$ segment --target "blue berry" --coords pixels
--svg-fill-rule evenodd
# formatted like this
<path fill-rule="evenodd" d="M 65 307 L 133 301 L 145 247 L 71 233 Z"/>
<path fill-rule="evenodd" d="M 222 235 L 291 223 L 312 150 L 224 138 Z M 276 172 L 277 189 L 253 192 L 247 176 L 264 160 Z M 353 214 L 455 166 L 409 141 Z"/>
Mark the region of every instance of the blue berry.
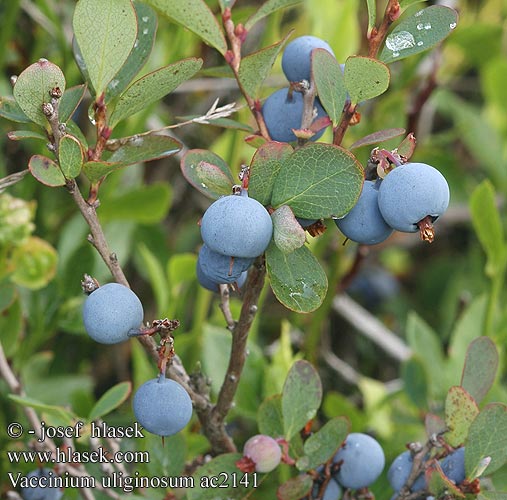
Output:
<path fill-rule="evenodd" d="M 265 251 L 271 240 L 273 229 L 271 217 L 265 207 L 253 198 L 249 198 L 244 190 L 242 195 L 230 195 L 217 199 L 206 211 L 201 222 L 201 235 L 204 242 L 210 249 L 223 255 L 245 258 L 253 258 L 259 256 Z"/>
<path fill-rule="evenodd" d="M 107 344 L 115 344 L 128 339 L 129 330 L 138 329 L 142 322 L 144 314 L 142 305 L 136 294 L 127 287 L 117 283 L 109 283 L 96 289 L 86 299 L 83 308 L 83 318 L 85 329 L 91 338 L 100 343 Z"/>
<path fill-rule="evenodd" d="M 334 463 L 342 462 L 340 468 L 334 477 L 343 486 L 347 488 L 356 489 L 366 487 L 370 485 L 380 476 L 385 464 L 385 458 L 383 450 L 380 444 L 372 437 L 366 434 L 360 433 L 352 433 L 347 436 L 344 444 L 335 455 L 333 459 Z"/>
<path fill-rule="evenodd" d="M 289 82 L 298 82 L 302 80 L 310 81 L 311 73 L 311 54 L 314 49 L 319 48 L 325 49 L 334 56 L 333 51 L 327 42 L 314 36 L 302 36 L 295 39 L 288 44 L 285 49 L 282 56 L 282 69 Z"/>
<path fill-rule="evenodd" d="M 390 171 L 382 182 L 379 189 L 378 202 L 380 211 L 387 224 L 398 231 L 407 232 L 415 232 L 419 230 L 417 223 L 429 215 L 433 222 L 446 211 L 450 198 L 449 187 L 445 178 L 438 170 L 431 166 L 423 163 L 408 163 L 397 167 Z"/>
<path fill-rule="evenodd" d="M 57 487 L 46 486 L 44 481 L 39 481 L 43 478 L 50 479 L 56 477 L 56 475 L 52 470 L 45 468 L 41 468 L 27 474 L 28 479 L 34 478 L 41 486 L 29 487 L 25 487 L 21 488 L 21 497 L 25 500 L 59 500 L 63 494 L 61 490 Z"/>
<path fill-rule="evenodd" d="M 378 192 L 379 186 L 377 182 L 366 180 L 363 185 L 362 191 L 357 202 L 351 210 L 343 217 L 334 221 L 336 225 L 347 238 L 358 243 L 372 245 L 382 242 L 390 236 L 393 230 L 386 222 L 381 215 L 378 205 Z"/>
<path fill-rule="evenodd" d="M 203 276 L 215 283 L 224 284 L 230 284 L 238 281 L 244 271 L 248 269 L 253 262 L 253 258 L 243 258 L 226 256 L 213 251 L 207 245 L 203 245 L 200 249 L 197 264 Z"/>
<path fill-rule="evenodd" d="M 175 434 L 184 428 L 188 423 L 192 415 L 192 402 L 186 390 L 177 382 L 160 375 L 159 377 L 148 381 L 141 385 L 136 392 L 133 399 L 133 410 L 137 421 L 150 433 L 162 436 L 167 436 Z"/>
<path fill-rule="evenodd" d="M 395 458 L 390 467 L 387 474 L 388 480 L 391 486 L 395 491 L 399 491 L 403 487 L 407 480 L 411 471 L 413 463 L 413 458 L 410 451 L 405 451 Z M 426 488 L 425 478 L 423 474 L 420 474 L 414 482 L 410 490 L 413 492 L 419 491 Z"/>
<path fill-rule="evenodd" d="M 466 476 L 465 469 L 465 448 L 461 447 L 450 454 L 443 458 L 441 462 L 441 466 L 442 470 L 447 477 L 456 484 L 462 483 Z"/>
<path fill-rule="evenodd" d="M 342 496 L 342 490 L 340 486 L 335 479 L 331 477 L 327 484 L 323 493 L 321 497 L 318 497 L 320 485 L 316 484 L 313 487 L 311 495 L 311 499 L 321 498 L 321 500 L 339 500 Z"/>
<path fill-rule="evenodd" d="M 252 437 L 246 441 L 243 450 L 243 455 L 251 459 L 254 463 L 256 472 L 266 473 L 272 471 L 279 465 L 282 455 L 280 445 L 270 436 L 260 434 Z"/>
<path fill-rule="evenodd" d="M 304 105 L 302 94 L 298 92 L 294 91 L 290 97 L 288 88 L 284 88 L 276 91 L 269 96 L 263 104 L 262 111 L 265 123 L 272 140 L 280 142 L 292 142 L 298 140 L 292 129 L 300 129 Z M 317 118 L 325 117 L 327 114 L 317 98 L 314 103 L 314 109 L 316 110 Z M 323 135 L 325 129 L 323 129 L 312 136 L 310 140 L 315 141 Z"/>

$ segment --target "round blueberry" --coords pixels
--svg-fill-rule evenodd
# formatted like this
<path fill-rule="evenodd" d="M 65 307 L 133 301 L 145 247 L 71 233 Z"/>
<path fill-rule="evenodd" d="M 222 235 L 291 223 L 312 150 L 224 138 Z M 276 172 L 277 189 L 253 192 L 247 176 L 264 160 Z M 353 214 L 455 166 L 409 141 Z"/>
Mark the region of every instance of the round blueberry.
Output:
<path fill-rule="evenodd" d="M 58 487 L 48 486 L 44 484 L 47 481 L 41 481 L 42 478 L 50 479 L 56 477 L 56 475 L 52 470 L 45 468 L 41 468 L 27 474 L 27 479 L 37 478 L 37 483 L 42 485 L 41 486 L 29 487 L 22 487 L 20 493 L 23 500 L 58 500 L 62 497 L 63 493 Z"/>
<path fill-rule="evenodd" d="M 279 444 L 270 436 L 260 434 L 252 437 L 246 441 L 243 450 L 243 455 L 251 459 L 254 463 L 256 472 L 266 473 L 275 469 L 281 461 L 281 449 Z"/>
<path fill-rule="evenodd" d="M 339 500 L 342 496 L 342 490 L 340 486 L 335 479 L 331 477 L 326 486 L 321 497 L 318 497 L 323 500 Z M 312 489 L 311 500 L 317 498 L 319 493 L 320 488 L 320 484 L 315 484 Z"/>
<path fill-rule="evenodd" d="M 197 264 L 202 274 L 207 278 L 213 282 L 221 284 L 228 284 L 236 282 L 240 279 L 241 274 L 249 268 L 254 259 L 250 258 L 232 257 L 223 255 L 213 251 L 207 245 L 203 245 L 200 249 Z"/>
<path fill-rule="evenodd" d="M 410 474 L 413 463 L 413 458 L 410 451 L 405 451 L 395 458 L 390 467 L 387 474 L 388 480 L 391 486 L 395 491 L 399 491 L 405 484 Z M 424 489 L 426 486 L 424 475 L 420 474 L 415 480 L 410 490 L 414 492 Z"/>
<path fill-rule="evenodd" d="M 334 477 L 343 486 L 347 488 L 356 489 L 366 487 L 370 485 L 380 476 L 385 464 L 385 458 L 383 450 L 380 444 L 372 437 L 366 434 L 360 433 L 352 433 L 347 436 L 344 444 L 335 455 L 333 459 L 334 463 L 342 462 L 340 468 Z"/>
<path fill-rule="evenodd" d="M 379 189 L 378 200 L 379 209 L 386 223 L 394 229 L 404 232 L 417 232 L 419 229 L 417 223 L 428 216 L 434 221 L 445 212 L 448 206 L 450 197 L 449 187 L 445 178 L 438 170 L 431 166 L 423 163 L 408 163 L 399 166 L 390 171 L 382 182 Z"/>
<path fill-rule="evenodd" d="M 311 54 L 314 49 L 319 48 L 325 49 L 334 56 L 333 51 L 328 43 L 314 36 L 301 36 L 291 41 L 286 47 L 282 56 L 282 69 L 289 82 L 298 82 L 302 80 L 310 81 L 311 75 Z"/>
<path fill-rule="evenodd" d="M 289 97 L 289 88 L 284 88 L 276 91 L 269 96 L 263 104 L 262 111 L 265 123 L 272 140 L 280 142 L 292 142 L 298 140 L 292 129 L 300 129 L 303 111 L 303 97 L 301 93 L 294 91 Z M 317 118 L 325 117 L 327 114 L 317 98 L 314 103 Z M 323 135 L 325 129 L 323 129 L 312 136 L 310 140 L 315 141 Z"/>
<path fill-rule="evenodd" d="M 192 415 L 192 403 L 190 397 L 185 389 L 177 382 L 160 375 L 159 377 L 148 381 L 141 385 L 134 395 L 132 406 L 137 421 L 150 433 L 162 436 L 167 436 L 175 434 L 184 428 L 190 420 Z"/>
<path fill-rule="evenodd" d="M 386 223 L 381 214 L 378 205 L 378 182 L 365 180 L 361 193 L 354 207 L 342 218 L 334 220 L 335 224 L 346 237 L 351 240 L 361 244 L 373 245 L 381 242 L 388 238 L 394 230 Z"/>
<path fill-rule="evenodd" d="M 442 470 L 447 477 L 456 484 L 462 483 L 466 476 L 465 467 L 465 447 L 461 447 L 448 455 L 442 459 L 441 464 Z"/>
<path fill-rule="evenodd" d="M 245 258 L 253 258 L 259 256 L 265 251 L 271 240 L 273 229 L 271 217 L 265 207 L 256 200 L 245 195 L 229 195 L 218 199 L 207 209 L 201 221 L 201 235 L 204 242 L 210 249 L 223 255 Z"/>
<path fill-rule="evenodd" d="M 144 314 L 142 305 L 136 294 L 127 287 L 117 283 L 108 283 L 96 289 L 85 300 L 83 308 L 83 320 L 85 329 L 91 338 L 100 343 L 107 344 L 115 344 L 128 339 L 129 330 L 138 329 L 142 322 Z"/>

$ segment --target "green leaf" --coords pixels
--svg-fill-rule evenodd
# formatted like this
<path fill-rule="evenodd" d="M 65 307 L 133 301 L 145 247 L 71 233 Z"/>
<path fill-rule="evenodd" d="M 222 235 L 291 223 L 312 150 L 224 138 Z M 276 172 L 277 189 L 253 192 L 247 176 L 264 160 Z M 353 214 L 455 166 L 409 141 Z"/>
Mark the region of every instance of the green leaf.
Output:
<path fill-rule="evenodd" d="M 67 423 L 67 426 L 71 426 L 75 419 L 75 415 L 71 412 L 60 406 L 50 405 L 29 397 L 23 397 L 11 394 L 7 397 L 15 403 L 23 406 L 32 408 L 40 412 L 44 412 L 50 415 L 54 416 L 63 421 Z"/>
<path fill-rule="evenodd" d="M 20 123 L 29 123 L 32 121 L 25 114 L 22 110 L 17 102 L 13 98 L 7 97 L 0 97 L 0 117 L 4 118 L 8 120 Z"/>
<path fill-rule="evenodd" d="M 352 144 L 349 148 L 350 150 L 369 145 L 376 144 L 387 141 L 405 134 L 405 129 L 401 128 L 392 128 L 378 131 L 363 137 Z"/>
<path fill-rule="evenodd" d="M 439 463 L 435 461 L 436 462 L 430 464 L 425 473 L 425 477 L 429 492 L 436 498 L 440 498 L 448 494 L 452 499 L 459 498 L 465 498 L 465 495 L 456 486 L 451 480 L 447 478 L 443 472 Z"/>
<path fill-rule="evenodd" d="M 169 1 L 163 0 L 148 0 L 147 3 L 151 5 L 162 14 L 168 17 L 197 35 L 206 43 L 217 49 L 222 55 L 227 51 L 227 44 L 223 33 L 213 13 L 203 0 L 173 0 Z"/>
<path fill-rule="evenodd" d="M 147 276 L 157 304 L 157 317 L 166 314 L 162 311 L 165 311 L 169 302 L 169 297 L 170 291 L 165 273 L 163 267 L 157 258 L 144 242 L 138 244 L 138 251 L 143 267 L 144 271 Z"/>
<path fill-rule="evenodd" d="M 53 187 L 65 185 L 66 180 L 58 164 L 49 158 L 41 155 L 35 155 L 30 158 L 28 165 L 31 174 L 41 183 Z"/>
<path fill-rule="evenodd" d="M 76 138 L 66 133 L 61 139 L 59 143 L 58 155 L 60 168 L 63 174 L 68 180 L 76 177 L 80 174 L 84 159 L 84 153 L 81 144 Z"/>
<path fill-rule="evenodd" d="M 96 97 L 100 96 L 105 90 L 108 84 L 122 67 L 126 61 L 136 41 L 138 29 L 135 11 L 131 0 L 109 0 L 105 2 L 101 0 L 79 0 L 76 5 L 73 17 L 73 27 L 76 41 L 85 64 L 88 75 Z"/>
<path fill-rule="evenodd" d="M 208 150 L 197 149 L 193 149 L 186 152 L 181 161 L 180 165 L 182 173 L 186 180 L 196 189 L 203 194 L 212 199 L 216 199 L 221 196 L 231 194 L 234 181 L 232 174 L 228 165 L 222 158 Z"/>
<path fill-rule="evenodd" d="M 488 490 L 484 490 L 478 494 L 477 499 L 478 500 L 507 500 L 507 492 L 501 492 Z"/>
<path fill-rule="evenodd" d="M 47 141 L 49 139 L 45 136 L 39 133 L 28 130 L 17 130 L 15 131 L 11 131 L 6 134 L 10 140 L 17 141 L 27 139 L 34 139 L 43 140 Z"/>
<path fill-rule="evenodd" d="M 449 35 L 457 25 L 458 19 L 457 12 L 450 8 L 442 6 L 431 6 L 417 12 L 409 17 L 402 19 L 386 38 L 385 45 L 380 54 L 379 59 L 387 64 L 427 50 L 439 43 Z"/>
<path fill-rule="evenodd" d="M 249 30 L 259 21 L 265 17 L 278 10 L 296 5 L 302 2 L 304 0 L 267 0 L 245 23 L 245 28 Z"/>
<path fill-rule="evenodd" d="M 351 97 L 352 103 L 356 104 L 365 100 L 373 98 L 378 96 L 385 92 L 389 86 L 390 74 L 388 67 L 384 64 L 376 59 L 360 56 L 352 56 L 347 59 L 345 63 L 344 76 L 345 85 Z"/>
<path fill-rule="evenodd" d="M 499 358 L 497 349 L 493 341 L 487 337 L 479 337 L 472 342 L 469 347 L 466 356 L 461 381 L 461 386 L 475 399 L 477 403 L 480 403 L 491 387 L 494 382 L 498 366 Z"/>
<path fill-rule="evenodd" d="M 285 158 L 283 162 L 273 188 L 272 201 L 273 206 L 289 205 L 297 217 L 312 219 L 328 218 L 332 216 L 339 217 L 346 214 L 355 204 L 361 191 L 364 178 L 363 168 L 354 156 L 343 148 L 329 144 L 319 143 L 311 143 L 297 150 L 291 155 Z"/>
<path fill-rule="evenodd" d="M 338 449 L 345 440 L 349 432 L 350 423 L 346 417 L 335 417 L 327 422 L 323 427 L 313 434 L 305 441 L 304 448 L 305 455 L 297 460 L 296 465 L 298 469 L 303 471 L 313 469 L 326 462 L 332 458 Z"/>
<path fill-rule="evenodd" d="M 249 194 L 263 205 L 270 205 L 272 194 L 276 179 L 284 161 L 292 154 L 294 150 L 289 144 L 276 142 L 266 142 L 259 147 L 253 157 L 250 165 Z"/>
<path fill-rule="evenodd" d="M 170 156 L 178 152 L 182 147 L 180 143 L 171 137 L 164 135 L 151 134 L 147 135 L 139 136 L 138 135 L 118 140 L 118 149 L 105 161 L 90 161 L 85 163 L 83 167 L 83 171 L 90 181 L 94 182 L 113 171 L 126 166 L 138 163 L 146 162 Z"/>
<path fill-rule="evenodd" d="M 13 91 L 14 97 L 19 106 L 26 116 L 39 125 L 46 127 L 48 123 L 46 117 L 42 111 L 42 104 L 50 102 L 51 98 L 50 93 L 52 89 L 58 87 L 63 93 L 65 89 L 65 78 L 60 68 L 54 64 L 45 59 L 39 59 L 39 61 L 31 65 L 22 72 L 18 77 L 14 86 Z"/>
<path fill-rule="evenodd" d="M 278 248 L 285 254 L 289 254 L 298 248 L 304 245 L 306 238 L 305 232 L 296 219 L 290 207 L 283 205 L 274 211 L 271 215 L 273 223 L 273 239 Z"/>
<path fill-rule="evenodd" d="M 335 125 L 340 121 L 345 103 L 348 96 L 344 80 L 343 71 L 340 65 L 334 56 L 324 49 L 316 49 L 312 51 L 312 70 L 313 76 L 322 105 Z"/>
<path fill-rule="evenodd" d="M 414 355 L 401 365 L 401 377 L 403 381 L 404 391 L 410 400 L 420 409 L 427 408 L 428 406 L 428 399 L 429 393 L 427 368 L 423 360 L 421 360 L 419 356 Z"/>
<path fill-rule="evenodd" d="M 376 0 L 366 0 L 367 2 L 368 16 L 368 33 L 371 33 L 372 29 L 375 27 L 376 21 Z"/>
<path fill-rule="evenodd" d="M 121 382 L 112 387 L 105 392 L 95 404 L 90 412 L 88 419 L 91 421 L 96 420 L 111 412 L 122 404 L 130 395 L 132 388 L 131 382 Z"/>
<path fill-rule="evenodd" d="M 153 46 L 157 29 L 157 16 L 153 9 L 145 3 L 136 1 L 134 5 L 136 13 L 138 28 L 138 36 L 134 45 L 126 61 L 114 77 L 109 83 L 106 90 L 105 101 L 108 102 L 115 97 L 121 94 L 129 85 L 146 63 L 152 51 Z"/>
<path fill-rule="evenodd" d="M 479 413 L 479 409 L 476 402 L 473 398 L 463 387 L 453 386 L 448 391 L 445 403 L 445 419 L 448 430 L 444 437 L 447 443 L 454 447 L 462 445 L 467 437 L 470 426 Z"/>
<path fill-rule="evenodd" d="M 189 500 L 217 500 L 223 497 L 222 492 L 226 492 L 227 500 L 239 500 L 247 497 L 249 492 L 255 487 L 253 481 L 253 474 L 242 473 L 235 464 L 243 456 L 239 453 L 226 453 L 216 457 L 200 467 L 194 472 L 193 476 L 195 487 L 188 489 L 187 496 Z M 236 476 L 236 487 L 233 487 L 233 476 Z M 210 481 L 215 481 L 213 487 Z"/>
<path fill-rule="evenodd" d="M 285 307 L 300 313 L 308 313 L 320 307 L 327 292 L 327 277 L 318 261 L 307 247 L 303 246 L 289 254 L 285 254 L 272 242 L 266 251 L 266 264 L 271 286 L 276 297 Z"/>
<path fill-rule="evenodd" d="M 483 460 L 490 456 L 491 460 L 485 471 L 486 475 L 490 475 L 504 465 L 507 461 L 507 406 L 499 403 L 494 403 L 487 406 L 482 410 L 471 424 L 467 440 L 465 444 L 465 467 L 467 479 L 472 480 L 485 469 Z"/>
<path fill-rule="evenodd" d="M 499 212 L 496 203 L 496 199 L 494 187 L 489 180 L 485 180 L 476 187 L 471 196 L 470 203 L 470 207 L 474 229 L 483 248 L 487 256 L 486 272 L 489 277 L 493 277 L 504 270 L 507 263 L 506 259 L 507 249 L 504 239 L 503 227 Z"/>
<path fill-rule="evenodd" d="M 23 244 L 15 249 L 12 256 L 12 260 L 16 269 L 11 276 L 12 281 L 17 284 L 33 290 L 37 290 L 46 286 L 55 277 L 58 258 L 57 252 L 51 244 L 40 238 L 32 236 Z"/>
<path fill-rule="evenodd" d="M 282 411 L 284 426 L 285 437 L 288 441 L 299 432 L 308 422 L 314 418 L 320 406 L 322 398 L 322 386 L 320 378 L 314 367 L 308 362 L 304 360 L 299 360 L 294 363 L 288 374 L 283 387 L 282 396 Z"/>
<path fill-rule="evenodd" d="M 148 185 L 141 186 L 132 190 L 109 199 L 100 207 L 99 214 L 102 222 L 106 222 L 112 220 L 119 220 L 132 221 L 144 224 L 155 224 L 160 222 L 167 214 L 169 210 L 172 197 L 172 193 L 170 185 L 166 183 L 159 182 Z"/>
<path fill-rule="evenodd" d="M 279 486 L 277 492 L 277 500 L 299 500 L 304 497 L 310 493 L 313 485 L 313 481 L 311 476 L 307 474 L 302 474 L 288 480 L 284 483 Z"/>
<path fill-rule="evenodd" d="M 87 88 L 86 84 L 82 84 L 70 88 L 65 90 L 60 100 L 58 108 L 59 114 L 59 119 L 60 123 L 66 123 L 73 115 L 83 98 Z"/>
<path fill-rule="evenodd" d="M 253 97 L 257 97 L 258 93 L 261 88 L 264 81 L 269 74 L 274 63 L 283 46 L 293 31 L 291 31 L 280 41 L 274 44 L 247 55 L 241 59 L 241 64 L 239 70 L 239 80 L 247 94 Z"/>
<path fill-rule="evenodd" d="M 202 65 L 202 59 L 189 58 L 164 67 L 149 73 L 133 83 L 120 97 L 115 107 L 110 119 L 110 126 L 113 127 L 122 120 L 144 109 L 150 104 L 160 99 L 171 92 L 183 82 L 189 79 L 199 70 Z"/>
<path fill-rule="evenodd" d="M 281 438 L 284 434 L 284 430 L 282 410 L 281 394 L 276 394 L 264 400 L 259 407 L 257 417 L 259 432 L 263 434 L 268 435 L 274 438 Z"/>
<path fill-rule="evenodd" d="M 10 282 L 9 278 L 5 278 L 0 281 L 0 315 L 8 308 L 12 305 L 17 297 L 17 290 L 14 284 Z"/>

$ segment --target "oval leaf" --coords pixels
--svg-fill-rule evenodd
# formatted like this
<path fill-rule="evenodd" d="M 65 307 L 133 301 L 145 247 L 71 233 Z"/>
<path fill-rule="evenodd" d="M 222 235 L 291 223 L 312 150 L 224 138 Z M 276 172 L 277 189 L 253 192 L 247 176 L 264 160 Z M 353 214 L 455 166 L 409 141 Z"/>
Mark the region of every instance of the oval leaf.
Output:
<path fill-rule="evenodd" d="M 327 422 L 321 429 L 313 434 L 305 441 L 304 448 L 305 455 L 297 460 L 296 466 L 300 470 L 309 470 L 315 468 L 331 459 L 345 440 L 349 432 L 350 423 L 346 417 L 335 417 Z"/>
<path fill-rule="evenodd" d="M 486 475 L 493 473 L 504 465 L 507 461 L 507 406 L 499 403 L 494 403 L 485 407 L 477 416 L 471 424 L 465 446 L 465 465 L 466 475 L 469 480 L 472 480 L 484 470 L 483 460 L 490 456 L 490 461 L 488 466 L 485 471 Z"/>
<path fill-rule="evenodd" d="M 268 47 L 261 49 L 242 58 L 239 70 L 239 79 L 246 93 L 252 97 L 256 97 L 264 81 L 270 72 L 275 60 L 288 38 L 292 34 L 292 30 L 284 39 Z"/>
<path fill-rule="evenodd" d="M 234 183 L 234 179 L 227 163 L 217 155 L 210 151 L 198 149 L 194 149 L 188 151 L 182 158 L 180 166 L 183 175 L 190 184 L 202 193 L 212 199 L 216 199 L 221 196 L 231 194 L 231 190 Z"/>
<path fill-rule="evenodd" d="M 280 9 L 290 7 L 302 2 L 304 0 L 268 0 L 253 14 L 252 14 L 245 24 L 245 27 L 248 31 L 255 24 L 263 18 Z"/>
<path fill-rule="evenodd" d="M 308 313 L 320 307 L 327 291 L 327 277 L 318 261 L 307 247 L 303 246 L 289 254 L 285 254 L 272 242 L 266 253 L 266 264 L 271 286 L 276 297 L 285 307 L 300 313 Z"/>
<path fill-rule="evenodd" d="M 266 142 L 259 146 L 253 157 L 250 165 L 249 194 L 263 205 L 270 205 L 274 185 L 278 174 L 283 163 L 294 151 L 292 147 L 288 143 L 270 142 Z"/>
<path fill-rule="evenodd" d="M 478 403 L 480 403 L 491 387 L 494 382 L 498 366 L 498 352 L 494 343 L 489 337 L 479 337 L 470 344 L 467 352 L 461 380 L 461 385 L 471 396 Z"/>
<path fill-rule="evenodd" d="M 457 386 L 453 386 L 448 391 L 445 403 L 445 420 L 448 430 L 444 437 L 447 443 L 454 447 L 457 447 L 463 444 L 467 436 L 471 424 L 479 413 L 479 409 L 476 402 L 470 394 L 461 387 Z"/>
<path fill-rule="evenodd" d="M 448 36 L 456 26 L 458 21 L 458 17 L 457 12 L 450 8 L 438 5 L 428 7 L 407 18 L 402 19 L 393 30 L 386 38 L 385 45 L 379 57 L 383 62 L 388 63 L 422 52 L 436 45 Z"/>
<path fill-rule="evenodd" d="M 130 0 L 109 0 L 105 2 L 101 0 L 79 0 L 74 11 L 73 26 L 76 41 L 85 64 L 87 73 L 96 96 L 100 96 L 110 82 L 126 61 L 136 41 L 138 28 L 135 10 Z"/>
<path fill-rule="evenodd" d="M 52 187 L 65 185 L 66 180 L 58 164 L 51 159 L 41 155 L 35 155 L 30 158 L 28 166 L 31 174 L 41 183 Z"/>
<path fill-rule="evenodd" d="M 348 58 L 345 64 L 344 75 L 344 79 L 346 87 L 350 95 L 352 102 L 356 104 L 362 101 L 376 97 L 385 92 L 389 86 L 390 74 L 388 67 L 384 64 L 375 59 L 361 56 L 354 56 Z"/>
<path fill-rule="evenodd" d="M 42 111 L 42 105 L 51 101 L 50 91 L 54 88 L 59 88 L 63 93 L 65 90 L 65 78 L 60 68 L 54 64 L 45 59 L 40 59 L 39 61 L 31 65 L 22 72 L 18 77 L 14 86 L 13 91 L 14 97 L 19 106 L 26 116 L 36 123 L 44 127 L 48 124 L 47 120 Z"/>
<path fill-rule="evenodd" d="M 288 441 L 299 432 L 310 420 L 314 418 L 320 406 L 322 398 L 322 386 L 320 378 L 314 367 L 308 362 L 304 360 L 299 360 L 294 363 L 289 372 L 285 381 L 282 392 L 282 410 L 284 425 L 285 437 Z"/>
<path fill-rule="evenodd" d="M 80 174 L 84 159 L 84 155 L 82 147 L 79 141 L 74 137 L 66 133 L 61 139 L 59 145 L 58 154 L 60 167 L 62 172 L 67 179 L 76 177 Z"/>
<path fill-rule="evenodd" d="M 131 392 L 132 386 L 131 382 L 121 382 L 112 387 L 103 394 L 93 407 L 88 417 L 90 421 L 98 419 L 109 413 L 118 407 L 127 399 Z"/>
<path fill-rule="evenodd" d="M 297 150 L 283 161 L 273 189 L 272 202 L 273 206 L 289 205 L 297 217 L 312 219 L 328 218 L 332 216 L 339 217 L 346 214 L 355 204 L 361 191 L 364 178 L 364 172 L 362 166 L 352 154 L 342 148 L 330 144 L 318 143 L 311 143 Z"/>
<path fill-rule="evenodd" d="M 141 2 L 134 2 L 134 6 L 136 13 L 138 28 L 138 37 L 125 63 L 109 83 L 106 90 L 105 101 L 108 102 L 113 98 L 121 94 L 129 85 L 146 63 L 152 51 L 153 46 L 157 29 L 157 18 L 156 14 L 152 8 L 146 4 Z"/>
<path fill-rule="evenodd" d="M 189 79 L 199 70 L 202 65 L 202 59 L 190 58 L 164 67 L 147 74 L 135 82 L 122 94 L 117 103 L 111 116 L 110 123 L 111 127 L 113 127 L 122 120 L 144 109 L 150 104 L 160 99 L 171 92 L 183 82 Z"/>
<path fill-rule="evenodd" d="M 311 490 L 313 485 L 313 481 L 311 476 L 307 474 L 302 474 L 288 480 L 284 483 L 280 485 L 277 491 L 277 500 L 299 500 L 309 494 Z"/>
<path fill-rule="evenodd" d="M 27 130 L 17 130 L 15 131 L 11 131 L 6 134 L 10 140 L 17 141 L 27 139 L 36 139 L 48 141 L 48 137 L 41 134 L 33 131 Z"/>
<path fill-rule="evenodd" d="M 343 71 L 340 65 L 334 56 L 324 49 L 316 49 L 312 51 L 312 70 L 313 76 L 317 89 L 320 101 L 334 124 L 336 124 L 340 121 L 344 106 L 348 95 L 344 80 Z"/>
<path fill-rule="evenodd" d="M 290 207 L 283 205 L 272 213 L 271 215 L 273 223 L 273 238 L 276 245 L 283 253 L 287 254 L 292 252 L 305 244 L 306 238 L 305 231 L 297 221 Z"/>
<path fill-rule="evenodd" d="M 197 35 L 206 43 L 217 49 L 222 55 L 227 51 L 227 44 L 223 33 L 215 17 L 210 9 L 203 0 L 148 0 L 147 3 L 151 5 L 162 14 L 168 17 Z"/>
<path fill-rule="evenodd" d="M 11 394 L 7 396 L 9 399 L 17 404 L 21 405 L 25 407 L 29 407 L 41 412 L 54 416 L 63 422 L 65 422 L 68 426 L 72 426 L 76 417 L 74 414 L 63 407 L 54 405 L 50 405 L 28 397 L 23 397 Z"/>
<path fill-rule="evenodd" d="M 8 120 L 20 123 L 28 123 L 32 121 L 28 118 L 19 106 L 19 105 L 14 99 L 7 97 L 0 97 L 0 117 L 4 118 Z"/>

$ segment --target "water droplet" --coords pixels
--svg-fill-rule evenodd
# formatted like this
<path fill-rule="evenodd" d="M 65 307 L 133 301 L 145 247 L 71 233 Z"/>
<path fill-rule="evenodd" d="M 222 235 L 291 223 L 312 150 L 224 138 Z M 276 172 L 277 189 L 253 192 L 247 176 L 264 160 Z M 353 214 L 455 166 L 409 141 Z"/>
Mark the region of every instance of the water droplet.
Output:
<path fill-rule="evenodd" d="M 386 46 L 394 52 L 413 47 L 416 43 L 414 37 L 410 32 L 404 31 L 400 31 L 390 34 L 386 39 Z"/>
<path fill-rule="evenodd" d="M 149 31 L 146 27 L 144 30 L 143 28 L 143 34 L 146 35 L 147 35 Z"/>
<path fill-rule="evenodd" d="M 138 48 L 137 47 L 139 43 L 139 41 L 140 40 L 136 39 L 134 44 L 134 48 Z"/>
<path fill-rule="evenodd" d="M 427 23 L 424 25 L 424 29 L 427 30 L 431 29 L 432 27 L 431 23 L 427 22 L 429 23 Z"/>
<path fill-rule="evenodd" d="M 207 185 L 205 183 L 201 182 L 201 184 L 202 188 L 207 189 Z"/>
<path fill-rule="evenodd" d="M 149 21 L 149 17 L 147 16 L 143 16 L 142 19 L 143 22 L 147 22 Z"/>
<path fill-rule="evenodd" d="M 416 27 L 418 30 L 422 30 L 424 26 L 423 23 L 418 23 Z"/>
<path fill-rule="evenodd" d="M 114 90 L 118 85 L 120 83 L 118 79 L 113 79 L 109 84 L 110 88 Z"/>
<path fill-rule="evenodd" d="M 450 23 L 449 27 L 451 28 L 449 29 L 455 29 L 457 25 L 457 23 L 453 22 L 454 23 Z"/>
<path fill-rule="evenodd" d="M 419 10 L 415 15 L 415 17 L 418 17 L 422 15 L 424 11 L 423 9 L 421 10 Z"/>
<path fill-rule="evenodd" d="M 48 60 L 45 58 L 40 58 L 38 61 L 38 63 L 42 65 L 48 63 Z"/>
<path fill-rule="evenodd" d="M 392 56 L 396 58 L 397 57 L 399 57 L 400 53 L 395 51 L 393 51 Z"/>
<path fill-rule="evenodd" d="M 422 41 L 418 41 L 417 44 L 417 46 L 423 46 L 424 42 Z"/>

